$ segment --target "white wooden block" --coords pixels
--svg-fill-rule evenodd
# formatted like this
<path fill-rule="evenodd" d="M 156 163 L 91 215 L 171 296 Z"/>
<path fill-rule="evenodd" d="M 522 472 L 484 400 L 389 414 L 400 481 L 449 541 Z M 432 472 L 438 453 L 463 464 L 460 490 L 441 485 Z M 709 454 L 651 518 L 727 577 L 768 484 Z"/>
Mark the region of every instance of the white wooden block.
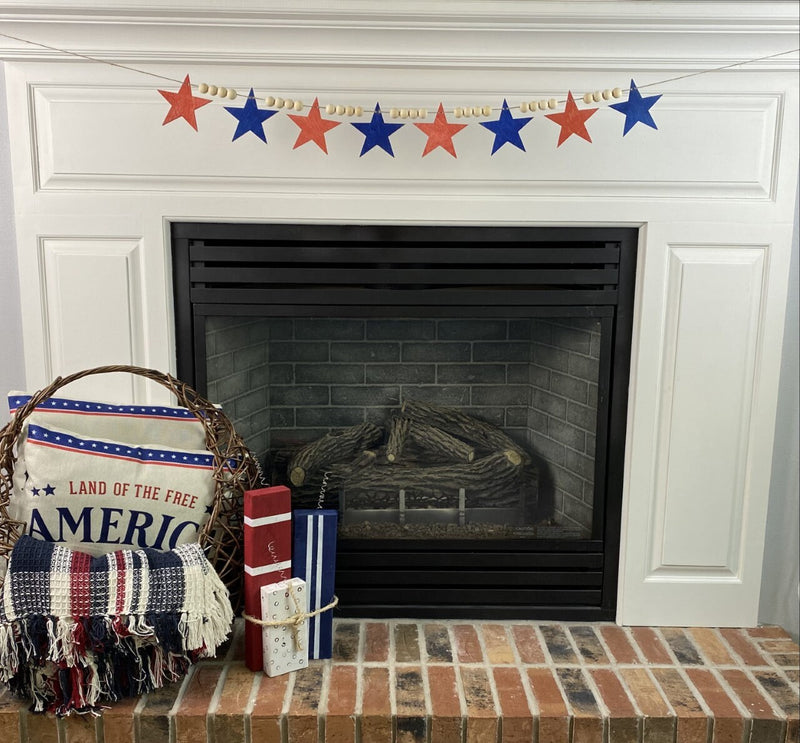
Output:
<path fill-rule="evenodd" d="M 308 663 L 308 620 L 295 627 L 289 624 L 283 625 L 267 626 L 263 628 L 264 669 L 267 675 L 272 677 L 307 667 Z M 275 621 L 285 620 L 299 613 L 307 613 L 309 604 L 305 581 L 298 577 L 261 587 L 262 616 L 264 620 Z"/>

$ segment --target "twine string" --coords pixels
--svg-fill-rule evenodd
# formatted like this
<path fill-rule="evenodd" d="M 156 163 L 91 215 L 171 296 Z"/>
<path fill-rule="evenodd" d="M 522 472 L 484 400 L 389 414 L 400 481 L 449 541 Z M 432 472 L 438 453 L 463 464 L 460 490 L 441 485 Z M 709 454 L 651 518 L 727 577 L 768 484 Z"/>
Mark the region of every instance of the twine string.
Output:
<path fill-rule="evenodd" d="M 289 617 L 279 620 L 266 620 L 255 617 L 245 612 L 242 615 L 245 620 L 253 623 L 262 627 L 289 626 L 292 628 L 293 638 L 296 645 L 299 650 L 303 650 L 302 644 L 299 637 L 299 629 L 303 622 L 310 618 L 331 610 L 338 605 L 338 597 L 334 595 L 332 601 L 327 605 L 315 610 L 307 612 L 301 611 L 299 603 L 293 590 L 293 586 L 290 586 L 290 592 L 295 604 L 296 613 Z"/>

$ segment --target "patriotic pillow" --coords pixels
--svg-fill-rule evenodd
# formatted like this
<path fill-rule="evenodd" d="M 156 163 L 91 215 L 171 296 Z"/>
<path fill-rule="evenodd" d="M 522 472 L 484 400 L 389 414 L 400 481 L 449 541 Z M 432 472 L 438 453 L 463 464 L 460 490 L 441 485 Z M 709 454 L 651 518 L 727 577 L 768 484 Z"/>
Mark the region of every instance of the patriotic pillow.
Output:
<path fill-rule="evenodd" d="M 140 445 L 80 435 L 70 431 L 39 425 L 28 421 L 26 435 L 20 446 L 24 467 L 15 466 L 13 495 L 9 508 L 10 517 L 26 523 L 26 533 L 38 539 L 61 544 L 97 556 L 114 550 L 152 548 L 165 551 L 196 540 L 212 509 L 214 494 L 214 456 L 207 450 L 188 450 L 149 444 Z"/>
<path fill-rule="evenodd" d="M 139 444 L 143 442 L 192 450 L 205 448 L 205 431 L 202 424 L 192 412 L 186 408 L 161 405 L 116 405 L 99 402 L 56 397 L 51 397 L 37 405 L 28 417 L 28 421 L 35 424 L 68 430 L 77 434 Z M 8 396 L 9 411 L 11 415 L 30 400 L 31 394 L 11 391 Z"/>

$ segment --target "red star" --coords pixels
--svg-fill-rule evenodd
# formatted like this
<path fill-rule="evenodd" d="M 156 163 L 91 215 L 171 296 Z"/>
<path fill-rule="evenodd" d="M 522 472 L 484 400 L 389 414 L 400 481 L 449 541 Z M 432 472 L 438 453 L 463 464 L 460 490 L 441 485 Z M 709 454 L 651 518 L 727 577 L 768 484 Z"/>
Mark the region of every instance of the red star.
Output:
<path fill-rule="evenodd" d="M 184 118 L 197 132 L 197 125 L 195 115 L 195 110 L 213 101 L 212 100 L 193 96 L 189 76 L 187 75 L 177 93 L 161 90 L 157 91 L 170 103 L 170 109 L 161 125 L 165 125 L 179 118 Z"/>
<path fill-rule="evenodd" d="M 339 125 L 340 122 L 321 118 L 318 100 L 316 97 L 308 115 L 304 116 L 289 114 L 289 118 L 301 128 L 293 148 L 294 149 L 308 142 L 312 141 L 318 145 L 328 155 L 325 137 L 326 132 Z"/>
<path fill-rule="evenodd" d="M 592 142 L 585 125 L 586 120 L 592 116 L 598 109 L 597 108 L 580 110 L 575 103 L 571 92 L 568 92 L 568 96 L 564 112 L 546 115 L 546 118 L 550 119 L 560 125 L 561 129 L 557 146 L 561 146 L 561 144 L 573 134 L 576 134 L 589 142 Z"/>
<path fill-rule="evenodd" d="M 466 124 L 454 124 L 447 121 L 442 104 L 440 103 L 435 119 L 433 123 L 416 123 L 415 126 L 419 128 L 428 138 L 425 148 L 422 154 L 423 157 L 436 148 L 441 147 L 451 154 L 453 157 L 457 157 L 452 139 L 459 131 L 467 126 Z"/>

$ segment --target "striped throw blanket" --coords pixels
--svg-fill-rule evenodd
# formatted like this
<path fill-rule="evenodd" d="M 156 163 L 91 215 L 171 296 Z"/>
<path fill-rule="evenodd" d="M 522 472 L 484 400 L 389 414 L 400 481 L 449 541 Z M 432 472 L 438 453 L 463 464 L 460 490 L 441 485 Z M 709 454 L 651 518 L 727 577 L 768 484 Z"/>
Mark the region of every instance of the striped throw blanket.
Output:
<path fill-rule="evenodd" d="M 31 709 L 65 715 L 74 712 L 97 712 L 103 703 L 145 693 L 182 677 L 195 660 L 213 655 L 229 633 L 233 617 L 227 590 L 197 544 L 182 545 L 167 553 L 149 549 L 118 551 L 96 557 L 24 535 L 14 545 L 0 596 L 0 678 L 16 694 L 34 699 Z"/>

